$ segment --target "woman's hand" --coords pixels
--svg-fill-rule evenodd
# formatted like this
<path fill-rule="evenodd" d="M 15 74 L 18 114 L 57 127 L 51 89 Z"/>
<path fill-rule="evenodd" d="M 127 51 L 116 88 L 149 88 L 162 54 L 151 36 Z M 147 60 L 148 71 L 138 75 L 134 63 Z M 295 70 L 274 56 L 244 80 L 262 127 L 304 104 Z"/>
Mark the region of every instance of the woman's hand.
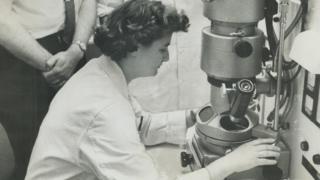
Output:
<path fill-rule="evenodd" d="M 235 172 L 239 172 L 247 170 L 253 168 L 257 166 L 269 165 L 273 165 L 277 163 L 277 159 L 279 158 L 281 149 L 273 144 L 276 141 L 273 139 L 258 139 L 253 141 L 252 141 L 242 145 L 224 157 L 234 171 Z"/>
<path fill-rule="evenodd" d="M 277 163 L 277 160 L 280 155 L 280 148 L 276 146 L 272 145 L 275 141 L 274 139 L 259 139 L 252 141 L 242 145 L 230 153 L 223 157 L 213 162 L 206 167 L 212 180 L 222 180 L 235 172 L 239 172 L 243 171 L 248 170 L 257 166 L 268 165 L 273 165 Z"/>

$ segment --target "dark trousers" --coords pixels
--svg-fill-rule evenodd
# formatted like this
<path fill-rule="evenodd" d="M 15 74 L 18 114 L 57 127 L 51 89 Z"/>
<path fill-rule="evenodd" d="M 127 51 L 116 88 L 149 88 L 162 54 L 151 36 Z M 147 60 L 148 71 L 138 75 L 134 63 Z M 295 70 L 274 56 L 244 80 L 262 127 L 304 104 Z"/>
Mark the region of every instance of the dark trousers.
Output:
<path fill-rule="evenodd" d="M 11 177 L 12 172 L 14 168 L 14 157 L 12 148 L 6 132 L 0 122 L 0 179 L 3 180 L 9 180 Z"/>
<path fill-rule="evenodd" d="M 40 71 L 28 65 L 0 46 L 0 123 L 3 125 L 7 132 L 15 155 L 15 169 L 12 180 L 24 180 L 25 175 L 32 149 L 42 121 L 48 110 L 49 105 L 56 92 L 53 88 L 51 88 L 45 80 Z M 68 48 L 67 44 L 63 42 L 58 34 L 58 33 L 37 40 L 41 45 L 51 53 L 55 54 Z"/>

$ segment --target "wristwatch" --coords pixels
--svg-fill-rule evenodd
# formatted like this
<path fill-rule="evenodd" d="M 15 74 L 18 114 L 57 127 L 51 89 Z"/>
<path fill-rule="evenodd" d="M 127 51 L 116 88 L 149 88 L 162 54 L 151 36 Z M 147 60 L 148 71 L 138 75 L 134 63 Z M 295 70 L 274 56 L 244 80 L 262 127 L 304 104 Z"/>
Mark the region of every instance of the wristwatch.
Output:
<path fill-rule="evenodd" d="M 83 53 L 85 53 L 87 49 L 87 47 L 86 43 L 85 43 L 81 41 L 77 41 L 72 44 L 74 44 L 78 46 Z"/>

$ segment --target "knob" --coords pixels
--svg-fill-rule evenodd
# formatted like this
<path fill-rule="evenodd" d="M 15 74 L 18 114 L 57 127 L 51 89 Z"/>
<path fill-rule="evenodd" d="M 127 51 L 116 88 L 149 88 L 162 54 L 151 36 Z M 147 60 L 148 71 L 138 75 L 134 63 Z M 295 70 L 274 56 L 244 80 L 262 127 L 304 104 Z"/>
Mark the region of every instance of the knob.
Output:
<path fill-rule="evenodd" d="M 193 160 L 193 156 L 192 155 L 185 152 L 181 152 L 180 156 L 181 160 L 181 165 L 182 167 L 186 167 L 190 164 L 191 164 Z"/>
<path fill-rule="evenodd" d="M 309 143 L 307 141 L 303 141 L 300 143 L 300 147 L 302 151 L 308 151 L 309 149 Z"/>
<path fill-rule="evenodd" d="M 273 21 L 276 22 L 280 22 L 280 17 L 277 16 L 273 18 Z"/>
<path fill-rule="evenodd" d="M 265 47 L 262 49 L 262 58 L 264 62 L 266 62 L 270 60 L 271 60 L 271 53 L 269 49 Z"/>
<path fill-rule="evenodd" d="M 319 165 L 320 165 L 320 154 L 317 154 L 313 156 L 313 160 L 314 164 Z"/>
<path fill-rule="evenodd" d="M 238 41 L 234 46 L 235 53 L 240 57 L 243 58 L 245 58 L 251 55 L 253 51 L 253 47 L 252 46 L 249 42 L 241 40 L 242 41 Z"/>

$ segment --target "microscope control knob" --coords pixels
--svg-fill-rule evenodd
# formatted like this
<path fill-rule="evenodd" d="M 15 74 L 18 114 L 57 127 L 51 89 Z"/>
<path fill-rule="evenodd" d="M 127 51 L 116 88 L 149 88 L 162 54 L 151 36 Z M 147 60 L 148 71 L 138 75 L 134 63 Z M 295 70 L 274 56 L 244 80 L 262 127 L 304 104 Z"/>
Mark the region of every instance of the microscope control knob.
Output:
<path fill-rule="evenodd" d="M 181 165 L 182 167 L 186 167 L 190 164 L 191 164 L 193 160 L 193 156 L 192 155 L 185 152 L 181 152 L 180 156 L 181 160 Z"/>
<path fill-rule="evenodd" d="M 313 160 L 314 164 L 319 165 L 320 165 L 320 154 L 317 154 L 313 156 Z"/>
<path fill-rule="evenodd" d="M 303 141 L 300 143 L 300 147 L 302 151 L 308 151 L 309 149 L 309 143 L 307 141 Z"/>
<path fill-rule="evenodd" d="M 237 55 L 242 58 L 244 58 L 248 57 L 252 54 L 253 50 L 253 49 L 252 45 L 249 42 L 241 40 L 237 42 L 236 43 L 234 46 L 234 50 Z"/>

